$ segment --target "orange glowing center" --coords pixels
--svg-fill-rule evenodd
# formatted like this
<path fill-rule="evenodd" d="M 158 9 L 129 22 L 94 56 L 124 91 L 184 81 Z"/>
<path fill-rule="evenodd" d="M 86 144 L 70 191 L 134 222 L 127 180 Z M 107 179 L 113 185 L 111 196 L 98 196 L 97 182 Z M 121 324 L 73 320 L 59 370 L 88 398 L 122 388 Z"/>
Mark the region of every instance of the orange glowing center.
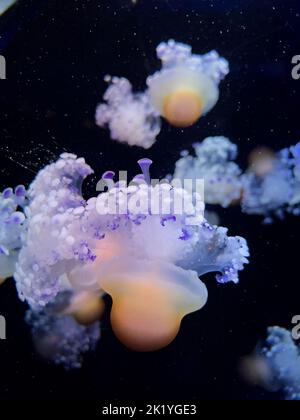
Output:
<path fill-rule="evenodd" d="M 168 122 L 173 125 L 179 127 L 187 127 L 193 125 L 200 118 L 202 113 L 203 107 L 202 101 L 200 96 L 194 92 L 190 90 L 181 90 L 175 92 L 171 94 L 165 99 L 164 108 L 164 115 Z"/>
<path fill-rule="evenodd" d="M 179 308 L 176 308 L 167 292 L 150 283 L 140 285 L 136 285 L 135 290 L 131 290 L 114 296 L 111 318 L 113 328 L 116 335 L 125 346 L 137 351 L 154 351 L 166 346 L 175 338 L 178 332 L 183 315 Z"/>

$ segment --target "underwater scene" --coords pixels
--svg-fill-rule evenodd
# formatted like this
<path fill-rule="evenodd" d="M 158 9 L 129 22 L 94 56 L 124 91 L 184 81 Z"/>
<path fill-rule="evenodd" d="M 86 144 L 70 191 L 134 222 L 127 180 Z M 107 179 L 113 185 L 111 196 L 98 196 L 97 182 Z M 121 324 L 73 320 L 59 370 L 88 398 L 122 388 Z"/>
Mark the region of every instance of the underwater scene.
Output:
<path fill-rule="evenodd" d="M 124 415 L 130 418 L 140 415 L 200 415 L 200 401 L 237 400 L 300 400 L 300 285 L 298 272 L 300 221 L 300 5 L 298 0 L 0 0 L 0 401 L 92 401 L 99 415 Z"/>

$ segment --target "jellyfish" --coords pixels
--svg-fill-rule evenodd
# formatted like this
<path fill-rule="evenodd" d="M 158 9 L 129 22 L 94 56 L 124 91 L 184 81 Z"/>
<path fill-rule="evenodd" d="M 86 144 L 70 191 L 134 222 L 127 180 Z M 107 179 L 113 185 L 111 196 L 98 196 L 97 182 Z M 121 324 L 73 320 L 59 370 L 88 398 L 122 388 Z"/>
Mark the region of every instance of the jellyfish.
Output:
<path fill-rule="evenodd" d="M 112 299 L 111 322 L 115 334 L 124 345 L 135 351 L 154 351 L 166 346 L 177 336 L 182 319 L 187 315 L 202 308 L 207 302 L 207 287 L 200 277 L 209 272 L 215 272 L 218 283 L 238 282 L 240 272 L 248 262 L 249 251 L 245 239 L 238 237 L 230 237 L 226 228 L 209 225 L 203 216 L 204 206 L 203 200 L 196 193 L 192 194 L 181 187 L 164 182 L 152 185 L 149 170 L 152 161 L 143 158 L 139 163 L 142 173 L 137 175 L 129 185 L 114 181 L 114 172 L 105 173 L 102 179 L 109 180 L 110 188 L 96 196 L 84 201 L 81 192 L 81 185 L 85 177 L 93 172 L 83 159 L 71 154 L 63 154 L 56 162 L 49 165 L 40 172 L 28 190 L 29 204 L 25 210 L 27 218 L 27 230 L 14 275 L 20 298 L 28 302 L 32 309 L 36 311 L 50 304 L 61 293 L 71 291 L 74 297 L 65 313 L 73 316 L 84 309 L 87 301 L 93 303 L 95 298 L 107 293 Z"/>
<path fill-rule="evenodd" d="M 255 378 L 257 384 L 262 386 L 271 392 L 282 392 L 286 400 L 300 400 L 300 350 L 293 338 L 291 332 L 283 328 L 277 327 L 270 327 L 268 330 L 268 336 L 263 346 L 259 346 L 253 355 L 248 359 L 251 364 L 251 377 L 253 377 L 252 373 L 254 368 L 256 373 Z"/>
<path fill-rule="evenodd" d="M 147 92 L 133 93 L 131 84 L 127 79 L 115 77 L 112 78 L 108 77 L 106 79 L 110 84 L 104 95 L 104 101 L 107 103 L 101 103 L 96 110 L 96 124 L 100 127 L 108 126 L 110 130 L 111 138 L 122 143 L 126 143 L 131 146 L 138 146 L 147 149 L 153 145 L 160 131 L 161 125 L 159 116 L 152 106 Z"/>
<path fill-rule="evenodd" d="M 299 156 L 298 154 L 299 144 L 282 150 L 276 154 L 264 169 L 264 171 L 258 173 L 256 167 L 250 166 L 241 179 L 243 186 L 242 211 L 248 214 L 264 215 L 266 223 L 270 223 L 276 217 L 282 219 L 287 212 L 297 215 L 299 212 L 300 196 L 299 169 Z"/>
<path fill-rule="evenodd" d="M 180 159 L 176 163 L 173 179 L 189 179 L 194 181 L 186 186 L 193 191 L 196 180 L 204 180 L 205 200 L 206 204 L 226 206 L 240 204 L 243 212 L 252 215 L 260 215 L 264 217 L 264 223 L 272 223 L 274 217 L 283 219 L 286 213 L 300 215 L 300 143 L 282 150 L 276 153 L 267 148 L 258 148 L 252 151 L 249 156 L 249 167 L 244 173 L 235 161 L 237 154 L 237 147 L 225 137 L 209 137 L 202 142 L 194 144 L 195 156 L 191 155 L 186 151 L 182 151 Z"/>
<path fill-rule="evenodd" d="M 178 179 L 204 180 L 205 204 L 220 205 L 223 207 L 227 207 L 232 204 L 239 201 L 242 193 L 241 170 L 238 165 L 234 162 L 237 156 L 237 146 L 225 137 L 219 136 L 215 137 L 208 137 L 200 143 L 194 144 L 195 156 L 193 156 L 184 151 L 181 158 L 176 163 L 173 178 Z"/>
<path fill-rule="evenodd" d="M 15 268 L 15 266 L 22 243 L 22 236 L 25 229 L 25 216 L 22 209 L 26 202 L 26 191 L 24 186 L 19 186 L 14 190 L 11 188 L 6 188 L 0 195 L 0 284 L 13 275 Z"/>
<path fill-rule="evenodd" d="M 188 45 L 178 43 L 170 39 L 167 43 L 163 42 L 158 45 L 157 50 L 157 55 L 162 63 L 162 69 L 153 75 L 148 77 L 147 82 L 150 98 L 155 109 L 172 125 L 179 127 L 187 127 L 196 123 L 201 116 L 207 114 L 217 103 L 219 96 L 219 82 L 229 73 L 228 62 L 215 51 L 202 55 L 198 55 L 192 54 L 192 48 Z"/>

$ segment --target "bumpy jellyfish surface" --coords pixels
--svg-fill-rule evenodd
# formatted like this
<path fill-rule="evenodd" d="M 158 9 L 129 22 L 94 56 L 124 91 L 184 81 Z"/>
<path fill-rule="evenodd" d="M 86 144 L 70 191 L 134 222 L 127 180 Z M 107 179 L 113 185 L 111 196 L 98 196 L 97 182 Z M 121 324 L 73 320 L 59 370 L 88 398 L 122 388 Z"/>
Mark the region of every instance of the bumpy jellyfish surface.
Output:
<path fill-rule="evenodd" d="M 18 186 L 15 190 L 8 188 L 3 191 L 0 195 L 0 284 L 4 282 L 4 280 L 12 276 L 15 270 L 15 267 L 19 252 L 22 245 L 22 238 L 25 227 L 25 216 L 22 209 L 26 202 L 26 189 L 22 186 Z"/>
<path fill-rule="evenodd" d="M 155 142 L 157 137 L 160 132 L 161 125 L 159 116 L 152 106 L 147 93 L 133 93 L 131 84 L 127 79 L 114 77 L 109 79 L 110 85 L 105 93 L 103 98 L 105 102 L 98 105 L 96 112 L 96 124 L 101 127 L 108 126 L 112 139 L 116 140 L 122 143 L 126 143 L 131 146 L 138 146 L 147 149 L 151 147 Z"/>
<path fill-rule="evenodd" d="M 300 350 L 295 341 L 293 340 L 291 332 L 283 328 L 277 327 L 270 327 L 268 330 L 268 336 L 265 345 L 259 354 L 264 358 L 271 373 L 271 383 L 266 383 L 266 387 L 270 390 L 270 384 L 276 391 L 281 390 L 287 400 L 300 400 Z"/>
<path fill-rule="evenodd" d="M 27 221 L 27 229 L 14 276 L 20 298 L 27 301 L 35 311 L 54 301 L 58 295 L 69 290 L 75 295 L 68 308 L 71 315 L 85 307 L 86 301 L 95 303 L 94 297 L 105 292 L 113 297 L 112 325 L 119 339 L 126 345 L 136 350 L 155 350 L 168 344 L 177 334 L 181 320 L 185 315 L 201 308 L 207 300 L 207 289 L 198 276 L 210 272 L 217 272 L 216 280 L 221 283 L 237 282 L 239 272 L 248 261 L 248 248 L 244 238 L 227 236 L 227 229 L 209 225 L 204 218 L 204 202 L 199 194 L 192 194 L 179 186 L 166 183 L 151 184 L 149 169 L 152 161 L 145 159 L 138 161 L 142 171 L 129 185 L 114 181 L 112 172 L 106 172 L 101 179 L 109 184 L 109 190 L 85 201 L 81 193 L 82 180 L 93 172 L 83 159 L 70 154 L 63 154 L 58 161 L 49 165 L 38 174 L 28 191 L 29 203 L 25 210 Z"/>
<path fill-rule="evenodd" d="M 162 69 L 147 79 L 147 83 L 151 100 L 154 107 L 170 124 L 179 127 L 186 127 L 194 124 L 201 116 L 206 114 L 214 107 L 218 100 L 219 96 L 219 82 L 229 73 L 228 63 L 225 59 L 220 57 L 216 51 L 212 51 L 204 55 L 197 55 L 193 54 L 190 46 L 170 40 L 167 43 L 163 42 L 157 47 L 157 55 L 162 63 Z"/>
<path fill-rule="evenodd" d="M 237 164 L 233 161 L 237 156 L 237 146 L 224 137 L 220 136 L 216 137 L 209 137 L 200 143 L 194 144 L 195 156 L 191 155 L 184 151 L 181 158 L 176 162 L 174 175 L 174 179 L 178 179 L 185 180 L 189 179 L 194 180 L 203 180 L 204 184 L 204 199 L 207 204 L 219 205 L 226 207 L 240 200 L 242 192 L 241 174 L 241 170 Z"/>

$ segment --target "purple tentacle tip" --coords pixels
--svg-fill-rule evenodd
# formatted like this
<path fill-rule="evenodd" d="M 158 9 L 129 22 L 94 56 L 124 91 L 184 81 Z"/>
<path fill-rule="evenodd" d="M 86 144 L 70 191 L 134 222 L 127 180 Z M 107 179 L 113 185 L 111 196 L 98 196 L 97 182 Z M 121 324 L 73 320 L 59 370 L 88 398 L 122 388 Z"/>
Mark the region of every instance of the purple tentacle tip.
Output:
<path fill-rule="evenodd" d="M 3 192 L 3 198 L 6 199 L 11 198 L 13 195 L 13 189 L 11 188 L 6 188 Z"/>
<path fill-rule="evenodd" d="M 113 180 L 114 176 L 115 176 L 115 172 L 111 171 L 107 171 L 102 175 L 102 179 L 105 180 Z"/>
<path fill-rule="evenodd" d="M 145 181 L 146 181 L 149 185 L 151 181 L 150 176 L 150 167 L 152 164 L 154 162 L 147 158 L 143 158 L 138 161 L 138 163 L 143 173 Z"/>
<path fill-rule="evenodd" d="M 16 187 L 15 192 L 16 196 L 19 197 L 24 197 L 26 194 L 26 190 L 24 186 L 22 185 L 18 185 L 20 186 Z"/>

